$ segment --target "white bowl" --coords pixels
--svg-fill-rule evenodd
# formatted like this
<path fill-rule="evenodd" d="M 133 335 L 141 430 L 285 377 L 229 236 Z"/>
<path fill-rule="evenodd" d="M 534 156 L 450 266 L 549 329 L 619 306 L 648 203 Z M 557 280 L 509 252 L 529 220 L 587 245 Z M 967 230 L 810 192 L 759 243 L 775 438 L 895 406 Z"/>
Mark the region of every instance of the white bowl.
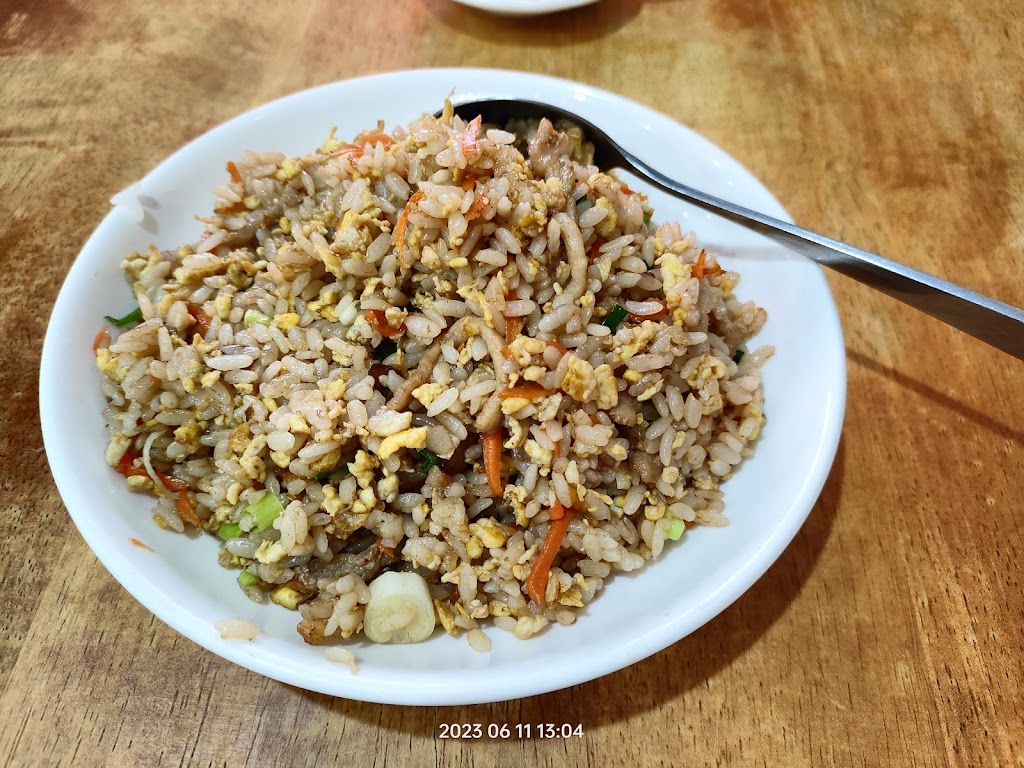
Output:
<path fill-rule="evenodd" d="M 456 2 L 481 10 L 504 16 L 529 16 L 545 14 L 571 9 L 595 3 L 598 0 L 456 0 Z"/>
<path fill-rule="evenodd" d="M 572 627 L 553 626 L 526 642 L 488 627 L 494 650 L 485 655 L 440 632 L 427 642 L 409 647 L 350 643 L 361 665 L 357 674 L 324 659 L 322 649 L 305 645 L 295 630 L 298 615 L 273 604 L 257 605 L 244 598 L 231 572 L 216 565 L 217 542 L 211 537 L 194 538 L 160 530 L 150 518 L 151 499 L 128 493 L 123 479 L 104 463 L 105 436 L 97 372 L 90 346 L 104 315 L 125 312 L 135 303 L 119 265 L 123 256 L 152 242 L 163 249 L 198 240 L 202 226 L 192 216 L 211 209 L 213 188 L 225 182 L 225 162 L 248 148 L 301 154 L 319 145 L 333 124 L 348 137 L 384 118 L 389 128 L 437 109 L 453 87 L 459 99 L 489 96 L 520 97 L 562 105 L 604 127 L 627 148 L 680 181 L 778 217 L 788 218 L 780 204 L 749 172 L 709 141 L 651 109 L 592 87 L 531 74 L 477 69 L 440 69 L 390 73 L 335 83 L 291 95 L 234 118 L 185 146 L 149 173 L 138 188 L 147 206 L 141 224 L 129 206 L 116 206 L 90 237 L 70 271 L 53 310 L 44 345 L 40 378 L 40 407 L 46 450 L 61 496 L 85 540 L 114 577 L 156 616 L 210 651 L 264 675 L 314 691 L 368 701 L 423 705 L 478 703 L 527 696 L 583 682 L 630 665 L 674 643 L 718 614 L 760 577 L 794 537 L 823 486 L 839 440 L 845 397 L 845 357 L 836 310 L 820 268 L 738 227 L 712 217 L 631 180 L 631 187 L 649 192 L 658 218 L 679 218 L 704 241 L 738 254 L 723 261 L 743 274 L 738 294 L 754 298 L 769 311 L 769 321 L 754 343 L 774 344 L 778 352 L 765 368 L 767 422 L 752 458 L 725 485 L 728 528 L 695 528 L 639 573 L 615 576 Z M 229 617 L 245 618 L 263 631 L 254 642 L 222 641 L 213 624 Z M 130 537 L 150 545 L 152 552 L 130 544 Z"/>

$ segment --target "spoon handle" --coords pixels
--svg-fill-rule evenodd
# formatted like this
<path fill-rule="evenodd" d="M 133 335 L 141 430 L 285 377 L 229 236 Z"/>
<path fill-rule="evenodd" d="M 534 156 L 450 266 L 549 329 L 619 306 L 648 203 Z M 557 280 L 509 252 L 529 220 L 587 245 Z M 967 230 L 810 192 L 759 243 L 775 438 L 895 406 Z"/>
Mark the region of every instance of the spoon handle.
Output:
<path fill-rule="evenodd" d="M 680 183 L 664 175 L 626 151 L 622 151 L 623 158 L 642 176 L 660 188 L 699 207 L 756 232 L 816 262 L 872 287 L 971 335 L 1019 359 L 1024 359 L 1024 311 L 910 267 L 797 226 L 720 199 Z"/>

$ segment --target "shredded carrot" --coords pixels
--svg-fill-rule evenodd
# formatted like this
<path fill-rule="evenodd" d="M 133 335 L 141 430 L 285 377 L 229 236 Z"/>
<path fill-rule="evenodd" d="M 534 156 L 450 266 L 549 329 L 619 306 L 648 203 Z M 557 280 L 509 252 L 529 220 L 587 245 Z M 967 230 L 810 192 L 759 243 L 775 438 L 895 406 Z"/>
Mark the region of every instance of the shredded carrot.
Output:
<path fill-rule="evenodd" d="M 506 329 L 506 345 L 510 345 L 520 333 L 523 321 L 521 317 L 505 317 Z M 504 298 L 506 303 L 511 301 L 515 301 L 518 297 L 514 291 L 508 291 Z M 511 352 L 507 346 L 503 349 L 503 353 L 508 359 L 512 359 Z"/>
<path fill-rule="evenodd" d="M 396 248 L 402 265 L 407 267 L 404 251 L 406 230 L 408 225 L 408 218 L 413 206 L 423 198 L 423 192 L 418 190 L 411 195 L 397 221 L 394 232 Z"/>
<path fill-rule="evenodd" d="M 149 477 L 149 474 L 145 467 L 135 467 L 134 460 L 140 457 L 138 453 L 130 449 L 123 455 L 115 469 L 119 473 L 126 477 L 141 476 Z M 188 484 L 184 481 L 157 471 L 156 475 L 167 489 L 178 492 L 188 489 Z"/>
<path fill-rule="evenodd" d="M 692 272 L 693 276 L 700 280 L 708 276 L 712 276 L 724 273 L 724 269 L 718 264 L 709 267 L 705 265 L 706 257 L 706 250 L 702 249 L 694 266 Z"/>
<path fill-rule="evenodd" d="M 153 552 L 156 551 L 152 548 L 139 540 L 135 538 L 129 537 L 128 539 L 129 543 L 137 547 Z"/>
<path fill-rule="evenodd" d="M 588 261 L 592 263 L 600 257 L 600 247 L 604 244 L 604 240 L 599 238 L 594 240 L 587 252 Z"/>
<path fill-rule="evenodd" d="M 226 169 L 229 174 L 231 181 L 238 184 L 242 183 L 242 178 L 237 168 L 236 164 L 232 161 L 228 161 L 226 164 Z"/>
<path fill-rule="evenodd" d="M 506 318 L 506 335 L 505 337 L 506 345 L 509 345 L 520 335 L 522 322 L 522 318 L 515 317 L 517 318 Z M 511 358 L 511 351 L 509 350 L 505 357 Z M 503 351 L 508 350 L 508 346 L 506 346 Z"/>
<path fill-rule="evenodd" d="M 339 150 L 332 152 L 330 156 L 334 157 L 349 154 L 357 158 L 362 156 L 367 147 L 373 146 L 377 144 L 382 144 L 386 150 L 394 144 L 394 140 L 390 135 L 383 133 L 372 133 L 368 135 L 356 137 L 356 141 Z"/>
<path fill-rule="evenodd" d="M 704 277 L 705 269 L 706 251 L 702 249 L 697 259 L 692 271 L 693 276 L 699 280 Z"/>
<path fill-rule="evenodd" d="M 478 177 L 474 174 L 468 174 L 463 180 L 460 186 L 464 191 L 468 191 L 474 188 Z"/>
<path fill-rule="evenodd" d="M 467 221 L 471 221 L 481 216 L 483 211 L 490 202 L 490 198 L 486 195 L 482 193 L 478 193 L 472 205 L 464 216 Z"/>
<path fill-rule="evenodd" d="M 197 528 L 201 528 L 203 522 L 197 517 L 195 505 L 187 490 L 180 490 L 177 495 L 176 510 L 180 518 L 185 522 Z"/>
<path fill-rule="evenodd" d="M 510 387 L 498 393 L 498 397 L 502 399 L 514 398 L 535 399 L 541 399 L 553 393 L 539 384 L 533 383 Z"/>
<path fill-rule="evenodd" d="M 631 189 L 629 186 L 623 183 L 620 188 L 623 193 L 627 195 L 634 196 L 641 200 L 647 200 L 648 196 Z"/>
<path fill-rule="evenodd" d="M 562 454 L 561 451 L 561 447 L 560 440 L 556 440 L 558 441 L 553 441 L 554 444 L 553 455 L 556 458 L 560 458 Z"/>
<path fill-rule="evenodd" d="M 548 514 L 552 518 L 544 542 L 526 582 L 527 591 L 533 601 L 538 605 L 543 605 L 551 566 L 560 549 L 574 514 L 573 510 L 565 510 L 557 499 Z"/>
<path fill-rule="evenodd" d="M 244 203 L 236 202 L 229 205 L 215 208 L 214 213 L 223 216 L 229 215 L 233 213 L 239 213 L 245 209 Z"/>
<path fill-rule="evenodd" d="M 500 425 L 495 431 L 483 436 L 483 456 L 485 473 L 487 477 L 489 487 L 493 495 L 497 497 L 502 497 L 504 491 L 501 472 L 502 429 Z"/>
<path fill-rule="evenodd" d="M 474 154 L 479 152 L 479 140 L 482 124 L 482 116 L 479 115 L 470 122 L 462 139 L 462 145 L 463 153 L 467 158 L 472 153 Z"/>
<path fill-rule="evenodd" d="M 395 551 L 394 547 L 388 547 L 383 544 L 383 540 L 378 534 L 377 539 L 377 543 L 380 550 L 393 557 L 395 555 Z"/>
<path fill-rule="evenodd" d="M 188 485 L 185 481 L 158 471 L 156 473 L 162 484 L 169 490 L 179 492 L 188 489 Z"/>
<path fill-rule="evenodd" d="M 659 302 L 661 308 L 652 313 L 644 314 L 643 315 L 631 313 L 629 315 L 630 320 L 634 322 L 641 322 L 644 320 L 657 320 L 668 314 L 668 309 L 667 304 L 663 302 Z"/>
<path fill-rule="evenodd" d="M 552 340 L 547 340 L 546 345 L 557 350 L 563 355 L 568 353 L 568 349 L 559 343 Z"/>
<path fill-rule="evenodd" d="M 384 310 L 368 310 L 364 316 L 367 322 L 379 333 L 385 337 L 393 337 L 402 333 L 406 327 L 404 322 L 398 327 L 392 327 L 388 322 Z"/>
<path fill-rule="evenodd" d="M 209 330 L 211 321 L 211 317 L 207 314 L 197 305 L 189 301 L 186 306 L 188 312 L 195 322 L 199 333 L 204 337 Z"/>
<path fill-rule="evenodd" d="M 110 336 L 108 326 L 104 325 L 97 334 L 96 334 L 92 343 L 92 349 L 95 355 L 97 353 L 104 342 L 109 340 Z"/>

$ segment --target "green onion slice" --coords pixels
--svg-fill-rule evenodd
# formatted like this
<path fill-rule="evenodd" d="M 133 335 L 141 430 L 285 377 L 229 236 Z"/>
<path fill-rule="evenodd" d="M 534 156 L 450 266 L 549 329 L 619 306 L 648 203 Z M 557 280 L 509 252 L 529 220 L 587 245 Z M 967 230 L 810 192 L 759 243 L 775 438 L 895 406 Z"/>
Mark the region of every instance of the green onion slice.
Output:
<path fill-rule="evenodd" d="M 254 519 L 254 531 L 263 531 L 270 527 L 284 509 L 276 495 L 268 491 L 257 501 L 247 506 L 243 511 Z"/>
<path fill-rule="evenodd" d="M 424 460 L 419 469 L 420 472 L 425 475 L 429 474 L 431 470 L 439 461 L 438 455 L 431 451 L 426 449 L 419 449 L 418 453 Z"/>
<path fill-rule="evenodd" d="M 267 326 L 271 325 L 272 319 L 264 313 L 257 310 L 250 309 L 245 312 L 243 316 L 243 322 L 246 327 L 250 327 L 254 324 L 259 324 Z"/>
<path fill-rule="evenodd" d="M 680 539 L 686 527 L 686 525 L 684 521 L 676 519 L 672 521 L 666 533 L 666 537 L 671 540 L 675 541 Z"/>
<path fill-rule="evenodd" d="M 115 326 L 121 328 L 131 324 L 137 323 L 142 320 L 142 312 L 140 307 L 137 308 L 120 319 L 109 316 L 104 316 L 104 319 Z"/>
<path fill-rule="evenodd" d="M 237 582 L 242 587 L 254 586 L 259 583 L 260 580 L 258 576 L 246 570 L 241 570 L 237 578 Z"/>
<path fill-rule="evenodd" d="M 225 541 L 240 537 L 242 533 L 240 526 L 235 523 L 223 523 L 218 530 L 218 536 Z"/>
<path fill-rule="evenodd" d="M 622 321 L 627 317 L 628 311 L 620 305 L 616 304 L 612 310 L 607 315 L 601 323 L 614 332 Z"/>

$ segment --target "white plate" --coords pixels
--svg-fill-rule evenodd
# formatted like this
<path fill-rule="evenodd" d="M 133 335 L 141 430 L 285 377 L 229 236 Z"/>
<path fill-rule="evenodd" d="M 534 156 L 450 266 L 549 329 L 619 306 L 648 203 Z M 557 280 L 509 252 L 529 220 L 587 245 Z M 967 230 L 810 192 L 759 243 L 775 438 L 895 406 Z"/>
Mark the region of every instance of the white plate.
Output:
<path fill-rule="evenodd" d="M 461 4 L 504 16 L 527 16 L 551 13 L 583 6 L 595 3 L 598 0 L 455 0 Z"/>
<path fill-rule="evenodd" d="M 678 180 L 783 219 L 787 213 L 766 189 L 731 157 L 692 131 L 646 107 L 592 87 L 531 74 L 479 69 L 436 69 L 382 74 L 318 87 L 271 102 L 215 128 L 170 156 L 140 182 L 148 206 L 141 226 L 128 206 L 115 207 L 86 242 L 57 299 L 46 335 L 40 375 L 40 407 L 46 451 L 63 500 L 86 541 L 115 578 L 160 619 L 214 653 L 267 676 L 311 690 L 368 701 L 424 705 L 488 702 L 537 694 L 593 679 L 645 658 L 694 631 L 734 601 L 773 563 L 801 526 L 823 485 L 838 443 L 845 400 L 845 353 L 835 307 L 823 276 L 814 264 L 773 247 L 761 238 L 630 181 L 632 187 L 649 191 L 658 218 L 679 218 L 704 240 L 740 253 L 724 263 L 741 271 L 740 296 L 756 298 L 769 312 L 769 321 L 755 343 L 773 343 L 779 351 L 765 368 L 767 422 L 754 455 L 725 486 L 728 528 L 696 528 L 640 573 L 615 576 L 573 627 L 554 626 L 526 642 L 489 627 L 494 650 L 486 655 L 472 651 L 465 640 L 438 633 L 428 642 L 411 646 L 350 644 L 361 664 L 357 676 L 323 658 L 321 649 L 305 645 L 295 630 L 298 615 L 276 605 L 254 605 L 236 588 L 234 574 L 216 565 L 217 542 L 162 531 L 150 520 L 150 499 L 126 492 L 124 480 L 104 463 L 105 438 L 98 378 L 90 345 L 104 314 L 127 312 L 134 302 L 119 265 L 123 256 L 152 242 L 163 249 L 198 240 L 202 227 L 192 216 L 211 210 L 213 188 L 225 182 L 225 162 L 248 148 L 301 154 L 319 145 L 333 124 L 343 138 L 384 120 L 390 128 L 438 108 L 453 86 L 459 99 L 489 96 L 521 97 L 565 106 L 606 129 L 627 148 Z M 226 617 L 245 617 L 263 630 L 253 643 L 221 640 L 213 623 Z M 130 536 L 152 546 L 154 553 L 129 544 Z"/>

